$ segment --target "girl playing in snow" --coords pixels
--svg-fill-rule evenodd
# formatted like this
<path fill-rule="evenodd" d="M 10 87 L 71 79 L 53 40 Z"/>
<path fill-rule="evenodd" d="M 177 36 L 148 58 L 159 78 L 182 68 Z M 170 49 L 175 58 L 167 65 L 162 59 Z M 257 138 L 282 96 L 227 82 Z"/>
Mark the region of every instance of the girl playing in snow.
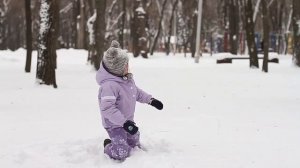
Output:
<path fill-rule="evenodd" d="M 150 95 L 138 88 L 135 84 L 131 73 L 129 73 L 128 66 L 129 59 L 126 51 L 119 48 L 119 43 L 116 41 L 112 41 L 110 48 L 106 52 L 101 63 L 100 69 L 97 71 L 96 80 L 100 86 L 98 98 L 102 118 L 102 122 L 104 127 L 108 133 L 110 139 L 104 139 L 104 153 L 108 154 L 112 159 L 122 160 L 126 159 L 130 154 L 131 149 L 135 147 L 140 147 L 138 127 L 136 125 L 134 121 L 134 116 L 136 101 L 149 104 L 160 110 L 163 109 L 163 104 L 158 100 L 157 100 Z"/>

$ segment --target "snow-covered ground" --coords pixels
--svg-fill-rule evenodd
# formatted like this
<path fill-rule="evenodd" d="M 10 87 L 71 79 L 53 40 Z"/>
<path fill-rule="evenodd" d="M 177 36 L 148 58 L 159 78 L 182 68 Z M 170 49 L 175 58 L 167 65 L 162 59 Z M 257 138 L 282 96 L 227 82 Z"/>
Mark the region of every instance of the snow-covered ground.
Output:
<path fill-rule="evenodd" d="M 0 168 L 78 168 L 102 168 L 114 167 L 141 168 L 145 167 L 160 168 L 300 168 L 300 69 L 292 65 L 291 56 L 279 56 L 280 64 L 269 64 L 270 73 L 264 73 L 259 69 L 250 69 L 246 60 L 233 61 L 233 64 L 216 65 L 216 58 L 224 56 L 224 54 L 202 57 L 199 64 L 195 64 L 193 59 L 185 58 L 181 55 L 167 57 L 162 54 L 156 54 L 148 60 L 140 58 L 130 58 L 131 68 L 137 85 L 150 93 L 164 103 L 164 111 L 158 111 L 147 105 L 137 104 L 136 121 L 141 131 L 141 141 L 149 151 L 135 150 L 125 162 L 119 163 L 111 160 L 103 154 L 103 140 L 107 135 L 101 124 L 97 100 L 98 87 L 95 80 L 95 74 L 90 65 L 86 64 L 87 52 L 80 50 L 58 50 L 57 89 L 47 86 L 40 86 L 35 84 L 36 52 L 34 52 L 32 72 L 28 74 L 24 73 L 25 57 L 25 50 L 12 51 L 0 51 Z"/>

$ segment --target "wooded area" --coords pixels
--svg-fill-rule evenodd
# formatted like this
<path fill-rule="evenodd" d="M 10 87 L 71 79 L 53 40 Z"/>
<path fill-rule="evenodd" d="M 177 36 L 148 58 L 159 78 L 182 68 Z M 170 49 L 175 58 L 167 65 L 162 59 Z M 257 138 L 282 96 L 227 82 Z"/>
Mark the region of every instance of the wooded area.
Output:
<path fill-rule="evenodd" d="M 263 66 L 265 72 L 269 71 L 267 65 L 268 53 L 272 51 L 281 54 L 293 54 L 296 65 L 300 65 L 299 38 L 299 11 L 296 10 L 300 3 L 296 0 L 194 0 L 187 1 L 183 0 L 110 0 L 24 0 L 22 4 L 17 0 L 1 0 L 0 5 L 0 50 L 15 50 L 21 47 L 27 49 L 25 72 L 30 72 L 32 50 L 38 50 L 38 69 L 37 78 L 41 79 L 45 72 L 39 72 L 45 66 L 50 66 L 55 77 L 56 59 L 56 49 L 65 48 L 85 49 L 89 51 L 88 61 L 97 69 L 106 48 L 112 40 L 118 40 L 122 48 L 126 49 L 136 57 L 140 55 L 145 58 L 157 52 L 176 53 L 180 52 L 189 53 L 194 57 L 196 52 L 196 43 L 198 8 L 198 1 L 203 3 L 200 14 L 202 19 L 200 47 L 202 52 L 210 53 L 229 52 L 234 55 L 249 54 L 250 67 L 259 67 L 257 53 L 264 53 L 265 59 Z M 42 62 L 48 60 L 52 62 L 47 64 Z M 49 14 L 43 15 L 47 10 Z"/>

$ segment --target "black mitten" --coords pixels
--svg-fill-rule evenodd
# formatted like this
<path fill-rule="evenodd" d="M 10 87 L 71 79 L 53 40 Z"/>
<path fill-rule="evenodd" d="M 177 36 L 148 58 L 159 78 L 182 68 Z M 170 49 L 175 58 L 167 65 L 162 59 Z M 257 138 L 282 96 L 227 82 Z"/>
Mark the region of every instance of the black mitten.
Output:
<path fill-rule="evenodd" d="M 138 130 L 138 128 L 133 121 L 127 120 L 129 121 L 126 121 L 123 125 L 123 127 L 125 130 L 126 131 L 132 135 L 136 134 Z"/>
<path fill-rule="evenodd" d="M 159 110 L 162 110 L 163 109 L 163 105 L 162 102 L 154 98 L 151 98 L 151 100 L 149 104 L 153 106 Z"/>

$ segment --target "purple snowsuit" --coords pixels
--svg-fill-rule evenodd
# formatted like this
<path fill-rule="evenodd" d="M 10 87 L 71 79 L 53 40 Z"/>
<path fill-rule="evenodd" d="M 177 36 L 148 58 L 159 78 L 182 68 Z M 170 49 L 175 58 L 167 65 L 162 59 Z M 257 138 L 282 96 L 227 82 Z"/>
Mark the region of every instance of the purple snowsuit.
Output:
<path fill-rule="evenodd" d="M 102 124 L 107 131 L 112 142 L 105 147 L 104 152 L 114 159 L 122 160 L 129 156 L 131 149 L 139 145 L 139 131 L 135 135 L 131 135 L 123 129 L 123 124 L 128 120 L 134 121 L 134 116 L 136 101 L 143 103 L 150 103 L 152 96 L 143 91 L 136 86 L 133 79 L 125 79 L 121 77 L 114 76 L 105 69 L 101 62 L 101 68 L 97 71 L 96 80 L 100 86 L 99 93 L 98 97 L 102 120 Z"/>

